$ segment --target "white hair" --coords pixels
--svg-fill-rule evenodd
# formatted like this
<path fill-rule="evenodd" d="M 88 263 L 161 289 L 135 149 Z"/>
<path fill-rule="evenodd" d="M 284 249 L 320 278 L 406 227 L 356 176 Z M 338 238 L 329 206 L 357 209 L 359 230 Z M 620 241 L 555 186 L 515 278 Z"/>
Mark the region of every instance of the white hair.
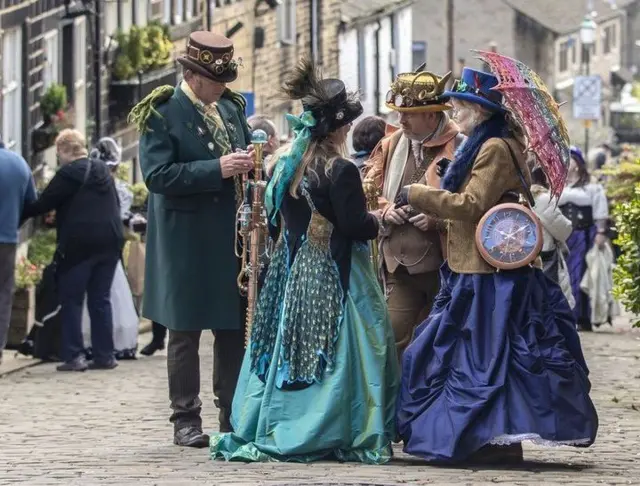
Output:
<path fill-rule="evenodd" d="M 470 118 L 465 121 L 466 125 L 472 128 L 475 128 L 493 116 L 493 112 L 485 108 L 479 104 L 459 99 L 453 99 L 452 101 L 454 105 L 454 112 L 459 112 L 460 108 L 468 110 L 471 112 Z"/>

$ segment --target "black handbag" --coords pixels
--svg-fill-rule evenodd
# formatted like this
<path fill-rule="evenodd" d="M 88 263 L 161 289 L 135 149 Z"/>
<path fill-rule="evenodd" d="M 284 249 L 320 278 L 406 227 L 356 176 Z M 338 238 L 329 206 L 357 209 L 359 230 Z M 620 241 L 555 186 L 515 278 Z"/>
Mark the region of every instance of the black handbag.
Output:
<path fill-rule="evenodd" d="M 594 222 L 592 208 L 591 206 L 579 206 L 572 203 L 568 203 L 559 207 L 564 216 L 571 221 L 573 228 L 583 230 L 588 229 L 593 226 Z"/>

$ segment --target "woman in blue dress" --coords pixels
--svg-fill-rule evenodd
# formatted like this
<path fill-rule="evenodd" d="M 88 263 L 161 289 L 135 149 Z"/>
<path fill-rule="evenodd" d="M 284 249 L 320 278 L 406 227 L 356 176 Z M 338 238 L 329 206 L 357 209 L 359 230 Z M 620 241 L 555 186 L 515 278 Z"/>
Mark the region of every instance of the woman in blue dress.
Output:
<path fill-rule="evenodd" d="M 291 99 L 302 100 L 304 111 L 300 117 L 288 116 L 295 134 L 293 142 L 274 155 L 273 173 L 266 191 L 265 202 L 276 245 L 259 299 L 251 336 L 234 398 L 231 420 L 235 433 L 212 435 L 210 448 L 212 457 L 243 461 L 310 461 L 328 458 L 376 464 L 386 463 L 392 456 L 391 442 L 395 437 L 395 407 L 399 378 L 394 342 L 383 294 L 373 271 L 367 241 L 377 237 L 379 224 L 375 215 L 368 213 L 358 168 L 346 158 L 345 142 L 352 121 L 362 113 L 361 103 L 336 79 L 321 80 L 312 62 L 302 61 L 285 84 L 285 91 Z"/>
<path fill-rule="evenodd" d="M 599 419 L 589 395 L 590 384 L 575 325 L 575 318 L 560 288 L 538 268 L 527 266 L 518 269 L 497 271 L 482 258 L 475 244 L 475 231 L 482 216 L 512 193 L 521 193 L 531 180 L 525 159 L 522 129 L 507 115 L 500 93 L 491 89 L 498 84 L 495 76 L 465 68 L 461 80 L 453 91 L 445 94 L 452 98 L 457 123 L 468 138 L 444 174 L 440 188 L 412 185 L 401 190 L 398 204 L 410 204 L 414 209 L 448 221 L 448 258 L 441 270 L 441 289 L 428 318 L 419 327 L 403 358 L 401 387 L 397 407 L 397 426 L 406 452 L 431 461 L 454 462 L 522 462 L 522 441 L 528 440 L 547 445 L 589 446 L 595 441 Z M 518 174 L 514 159 L 520 167 L 523 179 Z"/>

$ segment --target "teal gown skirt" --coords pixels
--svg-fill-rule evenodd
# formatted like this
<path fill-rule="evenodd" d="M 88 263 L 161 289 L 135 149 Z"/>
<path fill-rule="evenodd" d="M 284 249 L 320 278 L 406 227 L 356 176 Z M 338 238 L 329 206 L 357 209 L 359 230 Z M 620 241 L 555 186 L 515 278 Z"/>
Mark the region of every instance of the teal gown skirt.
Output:
<path fill-rule="evenodd" d="M 395 405 L 399 381 L 399 375 L 394 338 L 382 292 L 371 268 L 368 246 L 354 243 L 349 281 L 336 347 L 335 364 L 332 370 L 325 370 L 321 380 L 301 389 L 283 389 L 278 386 L 279 360 L 272 360 L 263 381 L 251 369 L 250 352 L 246 352 L 233 403 L 231 421 L 235 432 L 211 435 L 210 450 L 212 458 L 249 462 L 266 461 L 284 461 L 307 462 L 324 459 L 380 464 L 390 461 L 392 454 L 391 444 L 395 437 Z M 280 349 L 283 341 L 281 325 L 274 342 L 276 350 Z"/>

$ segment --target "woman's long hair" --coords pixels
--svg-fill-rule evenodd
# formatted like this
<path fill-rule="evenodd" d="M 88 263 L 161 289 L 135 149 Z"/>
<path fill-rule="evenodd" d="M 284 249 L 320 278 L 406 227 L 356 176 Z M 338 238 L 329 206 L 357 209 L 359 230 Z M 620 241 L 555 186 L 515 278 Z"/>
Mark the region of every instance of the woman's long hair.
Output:
<path fill-rule="evenodd" d="M 349 159 L 348 152 L 345 140 L 338 142 L 335 141 L 335 136 L 332 132 L 329 136 L 318 139 L 312 139 L 309 144 L 296 171 L 294 178 L 289 188 L 289 192 L 294 199 L 299 197 L 298 189 L 304 177 L 309 176 L 318 183 L 319 177 L 318 172 L 324 172 L 325 176 L 330 176 L 333 165 L 337 159 Z M 282 156 L 290 150 L 291 144 L 289 143 L 279 148 L 274 154 L 267 168 L 267 173 L 271 175 Z"/>

